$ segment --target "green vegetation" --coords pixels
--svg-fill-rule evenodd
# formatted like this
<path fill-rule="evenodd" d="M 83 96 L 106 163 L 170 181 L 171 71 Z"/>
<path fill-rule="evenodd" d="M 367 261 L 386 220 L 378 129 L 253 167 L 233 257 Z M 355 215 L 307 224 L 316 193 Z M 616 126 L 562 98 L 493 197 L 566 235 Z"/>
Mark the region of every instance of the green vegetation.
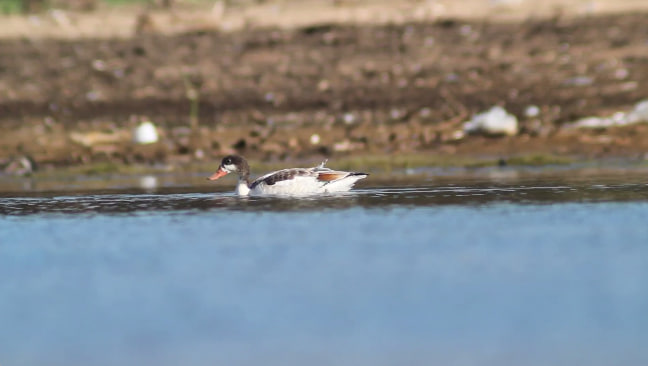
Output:
<path fill-rule="evenodd" d="M 381 155 L 371 155 L 338 157 L 332 158 L 328 166 L 334 169 L 370 172 L 380 174 L 390 174 L 401 170 L 428 167 L 453 168 L 474 168 L 491 167 L 502 165 L 502 159 L 480 158 L 465 156 L 440 155 L 421 153 L 417 154 Z M 32 175 L 37 178 L 55 178 L 62 179 L 67 177 L 80 176 L 142 175 L 167 173 L 171 171 L 178 173 L 210 173 L 218 169 L 219 162 L 215 161 L 197 162 L 174 166 L 155 166 L 135 164 L 125 164 L 114 162 L 103 162 L 38 171 Z M 571 158 L 549 155 L 524 155 L 504 160 L 508 166 L 527 166 L 566 165 L 576 163 Z M 313 166 L 321 162 L 311 158 L 308 162 L 293 162 L 287 161 L 263 162 L 256 160 L 249 161 L 254 174 L 259 174 L 270 171 L 295 166 Z"/>
<path fill-rule="evenodd" d="M 535 155 L 524 155 L 520 156 L 512 157 L 506 160 L 507 165 L 524 166 L 535 166 L 558 165 L 566 165 L 574 163 L 574 159 L 562 156 L 548 155 L 537 154 Z"/>
<path fill-rule="evenodd" d="M 332 158 L 331 167 L 337 169 L 360 171 L 375 171 L 389 173 L 396 170 L 411 169 L 426 167 L 432 167 L 449 168 L 453 167 L 466 168 L 473 168 L 490 167 L 502 165 L 521 166 L 571 165 L 575 162 L 572 158 L 550 155 L 544 155 L 540 154 L 515 156 L 507 159 L 449 155 L 440 155 L 428 153 L 414 153 L 412 154 L 384 155 L 364 155 Z M 278 169 L 286 166 L 286 163 L 279 164 L 275 163 L 267 164 L 251 161 L 254 171 Z"/>
<path fill-rule="evenodd" d="M 49 9 L 53 7 L 67 8 L 71 6 L 67 0 L 0 0 L 0 14 L 4 14 L 6 15 L 23 13 L 27 9 L 31 9 L 30 11 L 35 13 Z M 102 4 L 109 6 L 132 5 L 154 3 L 155 0 L 94 0 L 97 5 Z"/>
<path fill-rule="evenodd" d="M 21 12 L 22 6 L 22 1 L 20 0 L 0 0 L 0 12 L 3 14 L 13 14 Z"/>
<path fill-rule="evenodd" d="M 153 0 L 102 0 L 100 1 L 108 5 L 129 5 L 147 3 L 153 3 Z"/>
<path fill-rule="evenodd" d="M 549 155 L 526 155 L 516 156 L 506 159 L 448 155 L 440 155 L 421 153 L 416 154 L 388 155 L 348 157 L 336 160 L 336 168 L 355 170 L 370 169 L 376 169 L 387 172 L 400 169 L 410 169 L 424 167 L 452 167 L 473 168 L 488 167 L 502 165 L 525 166 L 562 165 L 574 163 L 572 158 Z"/>
<path fill-rule="evenodd" d="M 335 168 L 353 170 L 365 170 L 369 169 L 387 172 L 400 169 L 410 169 L 429 166 L 437 167 L 456 166 L 464 166 L 468 161 L 468 159 L 454 156 L 442 156 L 431 154 L 420 153 L 418 154 L 380 155 L 372 155 L 340 158 L 335 160 Z"/>
<path fill-rule="evenodd" d="M 79 176 L 96 176 L 119 175 L 136 175 L 154 173 L 159 173 L 163 171 L 163 169 L 144 165 L 123 164 L 114 162 L 99 162 L 75 166 L 63 167 L 50 170 L 39 170 L 32 174 L 33 177 L 38 178 L 61 178 Z"/>
<path fill-rule="evenodd" d="M 25 9 L 31 9 L 30 11 L 35 13 L 55 7 L 66 9 L 74 6 L 71 1 L 67 0 L 0 0 L 0 14 L 4 14 L 6 15 L 23 13 Z M 103 5 L 108 6 L 123 6 L 125 5 L 156 4 L 160 1 L 152 0 L 85 0 L 86 3 L 94 3 L 99 6 Z M 174 3 L 195 4 L 210 4 L 214 1 L 206 0 L 175 0 Z"/>

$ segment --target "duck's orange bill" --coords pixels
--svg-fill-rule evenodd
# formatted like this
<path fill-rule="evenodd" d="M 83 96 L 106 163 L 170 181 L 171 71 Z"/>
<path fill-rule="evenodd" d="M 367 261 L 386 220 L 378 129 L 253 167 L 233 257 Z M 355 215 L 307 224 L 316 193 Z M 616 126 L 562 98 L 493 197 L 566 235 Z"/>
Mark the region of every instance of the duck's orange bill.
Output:
<path fill-rule="evenodd" d="M 228 174 L 229 172 L 225 170 L 221 167 L 218 171 L 209 177 L 208 180 L 216 180 Z"/>

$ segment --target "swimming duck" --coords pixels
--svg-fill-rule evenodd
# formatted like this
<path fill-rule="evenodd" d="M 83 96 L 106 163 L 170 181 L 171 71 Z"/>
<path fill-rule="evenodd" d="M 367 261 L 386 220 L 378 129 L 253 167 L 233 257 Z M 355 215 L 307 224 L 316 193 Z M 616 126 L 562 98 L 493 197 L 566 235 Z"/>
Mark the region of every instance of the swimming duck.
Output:
<path fill-rule="evenodd" d="M 216 180 L 230 173 L 238 173 L 238 181 L 235 192 L 240 196 L 256 195 L 261 196 L 265 195 L 298 196 L 323 194 L 349 191 L 357 181 L 367 177 L 368 173 L 337 171 L 324 167 L 326 160 L 316 167 L 306 168 L 289 168 L 268 173 L 250 182 L 250 169 L 248 163 L 244 157 L 237 155 L 229 155 L 224 157 L 218 170 L 207 179 Z"/>

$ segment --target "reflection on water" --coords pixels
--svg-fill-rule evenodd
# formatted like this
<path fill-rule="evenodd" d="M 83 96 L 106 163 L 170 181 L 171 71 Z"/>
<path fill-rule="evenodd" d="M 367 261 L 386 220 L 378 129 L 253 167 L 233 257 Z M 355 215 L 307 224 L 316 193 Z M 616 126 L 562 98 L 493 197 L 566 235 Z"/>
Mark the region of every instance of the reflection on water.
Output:
<path fill-rule="evenodd" d="M 54 193 L 0 199 L 0 365 L 178 365 L 431 365 L 643 365 L 648 363 L 648 244 L 648 187 L 640 183 L 538 181 L 501 183 L 477 182 L 361 189 L 347 195 L 308 199 L 237 198 L 230 193 L 188 193 L 188 189 L 156 190 L 156 194 L 112 191 L 68 194 Z"/>
<path fill-rule="evenodd" d="M 9 215 L 20 215 L 46 213 L 121 213 L 147 211 L 211 210 L 254 211 L 264 210 L 277 211 L 318 210 L 356 207 L 373 208 L 386 208 L 400 206 L 475 205 L 497 202 L 508 202 L 524 204 L 542 203 L 578 202 L 627 201 L 648 201 L 648 184 L 588 185 L 553 185 L 546 183 L 536 186 L 496 185 L 480 183 L 469 186 L 411 187 L 395 187 L 372 189 L 358 189 L 346 194 L 295 199 L 259 197 L 238 197 L 230 193 L 182 193 L 134 194 L 127 191 L 120 193 L 91 194 L 71 196 L 5 197 L 0 203 L 0 214 Z"/>

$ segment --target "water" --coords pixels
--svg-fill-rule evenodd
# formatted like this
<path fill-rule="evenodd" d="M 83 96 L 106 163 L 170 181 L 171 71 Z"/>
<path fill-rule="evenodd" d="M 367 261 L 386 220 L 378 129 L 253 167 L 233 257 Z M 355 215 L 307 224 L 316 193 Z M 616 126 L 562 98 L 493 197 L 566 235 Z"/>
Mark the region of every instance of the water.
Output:
<path fill-rule="evenodd" d="M 239 199 L 228 193 L 137 192 L 6 194 L 0 202 L 0 364 L 5 365 L 571 365 L 648 365 L 648 186 L 640 182 L 588 182 L 538 181 L 503 183 L 472 181 L 461 184 L 430 184 L 361 189 L 350 195 L 317 199 Z"/>

